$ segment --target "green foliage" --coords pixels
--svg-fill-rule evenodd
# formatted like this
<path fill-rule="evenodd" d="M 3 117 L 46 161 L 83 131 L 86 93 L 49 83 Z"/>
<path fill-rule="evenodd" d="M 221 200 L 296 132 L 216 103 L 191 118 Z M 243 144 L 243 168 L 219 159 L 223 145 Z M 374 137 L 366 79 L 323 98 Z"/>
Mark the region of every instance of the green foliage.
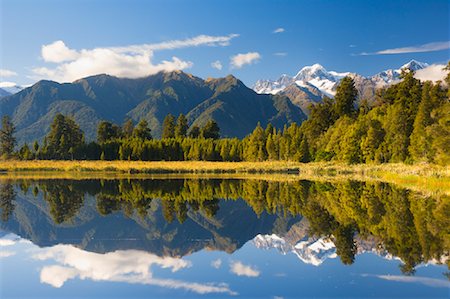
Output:
<path fill-rule="evenodd" d="M 107 121 L 101 121 L 98 126 L 97 133 L 97 139 L 98 143 L 103 143 L 107 141 L 115 139 L 120 138 L 122 134 L 121 132 L 121 128 L 118 126 Z"/>
<path fill-rule="evenodd" d="M 15 131 L 15 128 L 9 116 L 6 115 L 2 117 L 2 127 L 0 131 L 0 156 L 7 158 L 11 157 L 13 153 L 15 145 L 16 145 L 16 140 L 14 135 Z"/>
<path fill-rule="evenodd" d="M 209 120 L 206 124 L 201 130 L 201 136 L 204 138 L 209 139 L 207 138 L 215 139 L 219 139 L 220 137 L 220 129 L 217 123 L 213 120 Z"/>
<path fill-rule="evenodd" d="M 142 119 L 134 129 L 133 132 L 133 137 L 134 137 L 143 141 L 152 139 L 150 127 L 149 129 L 147 120 Z"/>
<path fill-rule="evenodd" d="M 165 118 L 163 122 L 162 133 L 161 138 L 165 139 L 166 138 L 174 138 L 175 136 L 175 119 L 173 115 L 169 114 L 165 117 Z"/>
<path fill-rule="evenodd" d="M 358 93 L 355 87 L 355 83 L 351 77 L 344 77 L 341 81 L 337 88 L 335 97 L 334 110 L 338 117 L 345 116 L 345 115 L 350 116 L 355 114 L 354 104 L 356 101 Z"/>
<path fill-rule="evenodd" d="M 65 116 L 61 114 L 57 114 L 54 119 L 53 123 L 51 125 L 51 129 L 49 133 L 46 137 L 46 146 L 44 149 L 45 154 L 45 158 L 54 159 L 74 159 L 75 154 L 80 147 L 84 144 L 84 137 L 83 133 L 79 127 L 72 118 Z"/>
<path fill-rule="evenodd" d="M 186 118 L 184 114 L 180 114 L 177 119 L 175 130 L 175 137 L 180 138 L 185 138 L 187 135 L 187 131 L 189 127 L 187 118 Z"/>

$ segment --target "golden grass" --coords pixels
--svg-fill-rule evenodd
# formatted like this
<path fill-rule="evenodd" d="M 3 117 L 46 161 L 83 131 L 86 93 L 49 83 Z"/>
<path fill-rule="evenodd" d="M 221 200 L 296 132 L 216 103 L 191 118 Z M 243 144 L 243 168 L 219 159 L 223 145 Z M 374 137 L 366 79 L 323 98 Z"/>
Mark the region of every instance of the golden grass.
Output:
<path fill-rule="evenodd" d="M 410 165 L 402 164 L 390 164 L 374 165 L 368 164 L 350 165 L 334 163 L 303 163 L 280 161 L 250 162 L 217 162 L 195 161 L 70 161 L 44 161 L 40 160 L 24 161 L 8 160 L 10 161 L 0 161 L 0 178 L 4 179 L 15 178 L 66 178 L 75 179 L 98 178 L 150 178 L 183 177 L 208 177 L 257 179 L 283 181 L 305 179 L 315 180 L 336 181 L 352 179 L 365 181 L 370 180 L 389 182 L 412 190 L 450 195 L 450 167 L 425 164 Z"/>

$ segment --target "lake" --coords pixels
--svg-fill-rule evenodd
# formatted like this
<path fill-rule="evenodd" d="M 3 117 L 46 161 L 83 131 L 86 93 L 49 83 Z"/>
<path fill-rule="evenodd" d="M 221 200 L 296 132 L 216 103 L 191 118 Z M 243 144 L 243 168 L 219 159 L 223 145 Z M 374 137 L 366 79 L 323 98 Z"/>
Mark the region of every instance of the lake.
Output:
<path fill-rule="evenodd" d="M 341 179 L 329 181 L 292 179 L 288 181 L 274 177 L 239 179 L 224 177 L 179 178 L 154 176 L 145 178 L 61 179 L 32 178 L 18 179 L 0 178 L 0 298 L 163 298 L 188 297 L 222 298 L 231 297 L 254 298 L 449 298 L 450 198 L 447 194 L 413 191 L 382 182 Z"/>

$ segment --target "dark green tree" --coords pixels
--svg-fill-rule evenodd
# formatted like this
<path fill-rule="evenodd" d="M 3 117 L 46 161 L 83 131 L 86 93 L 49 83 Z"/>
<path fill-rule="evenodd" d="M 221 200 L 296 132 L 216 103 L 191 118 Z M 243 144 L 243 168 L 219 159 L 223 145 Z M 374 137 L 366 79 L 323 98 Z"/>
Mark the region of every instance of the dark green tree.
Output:
<path fill-rule="evenodd" d="M 50 156 L 47 158 L 56 159 L 73 159 L 76 149 L 80 147 L 84 144 L 84 135 L 79 127 L 72 118 L 65 116 L 61 114 L 57 114 L 54 119 L 51 125 L 49 134 L 46 136 L 47 146 L 46 152 Z"/>
<path fill-rule="evenodd" d="M 14 136 L 15 130 L 15 128 L 9 116 L 5 115 L 2 119 L 2 127 L 0 131 L 0 155 L 6 158 L 8 158 L 12 156 L 16 144 L 16 140 Z"/>
<path fill-rule="evenodd" d="M 178 118 L 177 118 L 175 130 L 175 137 L 184 138 L 187 136 L 187 131 L 189 127 L 188 125 L 188 121 L 184 114 L 180 114 Z"/>
<path fill-rule="evenodd" d="M 124 138 L 131 138 L 133 133 L 134 128 L 134 124 L 132 119 L 127 119 L 122 126 L 122 131 L 121 129 Z"/>
<path fill-rule="evenodd" d="M 200 137 L 201 132 L 200 128 L 196 125 L 192 126 L 192 127 L 189 132 L 189 137 L 192 138 L 196 138 Z"/>
<path fill-rule="evenodd" d="M 202 127 L 201 133 L 202 137 L 206 139 L 210 138 L 213 139 L 219 139 L 220 137 L 220 129 L 217 123 L 213 120 L 209 120 L 203 128 Z"/>
<path fill-rule="evenodd" d="M 168 114 L 165 118 L 163 122 L 162 130 L 162 134 L 161 138 L 165 139 L 168 138 L 174 138 L 175 136 L 175 118 L 172 114 Z"/>
<path fill-rule="evenodd" d="M 343 78 L 339 84 L 336 91 L 335 100 L 334 110 L 338 117 L 346 115 L 351 116 L 355 114 L 355 109 L 354 104 L 357 98 L 358 94 L 357 90 L 356 90 L 354 81 L 351 77 L 347 77 Z"/>
<path fill-rule="evenodd" d="M 150 128 L 148 126 L 148 122 L 144 119 L 142 119 L 134 129 L 133 132 L 133 136 L 141 140 L 150 140 L 152 139 L 151 132 Z"/>
<path fill-rule="evenodd" d="M 97 139 L 98 143 L 103 143 L 107 141 L 119 138 L 121 137 L 120 127 L 108 121 L 101 121 L 98 126 L 97 131 Z"/>

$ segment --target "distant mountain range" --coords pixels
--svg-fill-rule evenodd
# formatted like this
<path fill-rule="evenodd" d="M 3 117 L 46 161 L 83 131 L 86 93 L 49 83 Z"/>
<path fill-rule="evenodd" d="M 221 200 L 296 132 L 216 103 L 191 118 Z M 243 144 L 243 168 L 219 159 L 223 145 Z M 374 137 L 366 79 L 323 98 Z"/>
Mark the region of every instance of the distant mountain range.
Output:
<path fill-rule="evenodd" d="M 2 97 L 11 95 L 16 93 L 24 89 L 25 88 L 21 86 L 11 82 L 2 82 L 4 83 L 0 83 L 0 98 Z"/>
<path fill-rule="evenodd" d="M 301 108 L 307 114 L 309 105 L 319 102 L 324 97 L 334 97 L 338 85 L 341 79 L 348 75 L 354 79 L 356 88 L 358 89 L 359 99 L 367 99 L 370 103 L 374 98 L 376 89 L 388 86 L 400 82 L 401 69 L 409 69 L 415 71 L 428 67 L 428 64 L 412 60 L 398 69 L 390 69 L 368 77 L 365 77 L 355 73 L 347 72 L 340 73 L 333 71 L 327 71 L 324 67 L 319 64 L 304 67 L 293 77 L 283 74 L 278 80 L 258 80 L 252 88 L 259 94 L 272 94 L 285 95 L 291 100 L 293 104 Z"/>
<path fill-rule="evenodd" d="M 250 133 L 259 122 L 264 126 L 270 123 L 279 128 L 292 122 L 301 123 L 307 116 L 284 95 L 258 94 L 231 75 L 223 78 L 205 80 L 180 71 L 161 73 L 138 79 L 127 79 L 114 77 L 107 75 L 98 75 L 63 84 L 43 80 L 15 94 L 0 98 L 0 113 L 10 115 L 17 130 L 17 138 L 19 143 L 41 140 L 48 133 L 51 122 L 57 113 L 72 115 L 85 133 L 88 141 L 96 138 L 96 129 L 100 120 L 107 120 L 120 124 L 127 118 L 131 118 L 136 123 L 143 119 L 147 120 L 154 136 L 160 138 L 163 120 L 168 113 L 178 116 L 181 112 L 186 115 L 190 125 L 202 126 L 210 119 L 217 121 L 224 137 L 243 137 Z"/>

